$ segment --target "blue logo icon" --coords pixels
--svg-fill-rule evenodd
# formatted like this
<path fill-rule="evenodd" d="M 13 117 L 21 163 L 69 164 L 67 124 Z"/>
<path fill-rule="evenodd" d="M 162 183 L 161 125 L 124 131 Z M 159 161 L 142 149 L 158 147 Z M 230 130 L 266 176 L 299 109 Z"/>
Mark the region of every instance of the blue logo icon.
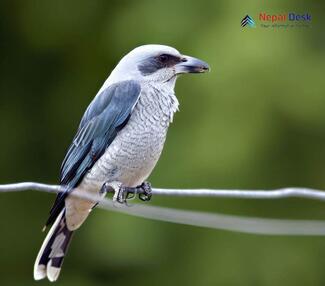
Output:
<path fill-rule="evenodd" d="M 248 15 L 246 15 L 241 21 L 241 25 L 242 27 L 249 26 L 251 28 L 255 27 L 255 23 L 253 19 L 253 18 Z"/>

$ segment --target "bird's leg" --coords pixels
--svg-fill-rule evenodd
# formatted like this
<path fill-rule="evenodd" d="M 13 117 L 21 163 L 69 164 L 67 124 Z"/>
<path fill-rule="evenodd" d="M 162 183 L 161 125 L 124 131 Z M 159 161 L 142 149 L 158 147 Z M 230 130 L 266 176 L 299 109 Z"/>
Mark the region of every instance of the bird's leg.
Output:
<path fill-rule="evenodd" d="M 99 191 L 99 193 L 98 194 L 101 199 L 105 197 L 107 193 L 113 190 L 115 193 L 114 188 L 109 182 L 105 182 L 107 183 L 104 183 Z M 91 208 L 92 210 L 96 207 L 98 206 L 99 202 L 96 202 L 94 206 Z"/>
<path fill-rule="evenodd" d="M 152 189 L 151 184 L 147 181 L 146 181 L 136 188 L 140 190 L 139 195 L 139 199 L 143 201 L 150 201 L 152 196 Z"/>
<path fill-rule="evenodd" d="M 104 197 L 109 192 L 113 192 L 111 191 L 115 192 L 114 185 L 113 186 L 111 182 L 105 182 L 102 186 L 99 192 L 99 195 Z"/>
<path fill-rule="evenodd" d="M 105 194 L 109 192 L 114 192 L 113 198 L 113 202 L 117 202 L 121 204 L 126 204 L 127 199 L 131 199 L 132 197 L 128 196 L 131 194 L 135 194 L 136 192 L 135 188 L 126 187 L 122 186 L 122 183 L 117 181 L 112 181 L 114 182 L 109 181 L 109 182 L 104 183 L 100 191 L 100 195 L 101 194 L 107 195 Z"/>

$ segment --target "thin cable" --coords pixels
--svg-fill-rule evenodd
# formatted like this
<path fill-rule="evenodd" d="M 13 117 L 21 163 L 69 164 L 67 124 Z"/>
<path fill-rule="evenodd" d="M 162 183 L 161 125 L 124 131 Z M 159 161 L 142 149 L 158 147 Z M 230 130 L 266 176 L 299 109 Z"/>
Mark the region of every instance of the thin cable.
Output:
<path fill-rule="evenodd" d="M 183 196 L 206 197 L 238 198 L 239 199 L 276 199 L 294 197 L 299 197 L 308 199 L 325 200 L 325 193 L 324 191 L 308 188 L 288 187 L 290 188 L 283 188 L 272 190 L 231 190 L 233 189 L 225 190 L 203 189 L 171 189 L 153 188 L 152 193 L 153 195 L 172 196 Z M 11 192 L 33 190 L 52 192 L 64 191 L 64 188 L 60 186 L 31 182 L 22 182 L 24 183 L 19 183 L 0 185 L 0 192 Z"/>
<path fill-rule="evenodd" d="M 250 217 L 243 217 L 213 213 L 208 213 L 196 211 L 181 210 L 140 204 L 132 205 L 131 207 L 123 206 L 117 207 L 111 200 L 103 199 L 100 202 L 99 207 L 108 210 L 144 218 L 208 228 L 238 232 L 265 235 L 280 235 L 321 236 L 325 236 L 325 222 L 314 220 L 295 220 L 273 219 Z M 325 200 L 325 192 L 318 190 L 303 188 L 284 188 L 275 190 L 221 190 L 199 189 L 153 189 L 153 195 L 212 197 L 235 198 L 254 199 L 275 199 L 291 197 L 299 197 L 311 199 Z M 33 190 L 54 193 L 63 192 L 64 188 L 60 186 L 28 182 L 3 185 L 0 185 L 0 192 L 15 192 Z M 96 195 L 74 194 L 75 196 L 92 201 L 96 201 L 100 198 Z"/>

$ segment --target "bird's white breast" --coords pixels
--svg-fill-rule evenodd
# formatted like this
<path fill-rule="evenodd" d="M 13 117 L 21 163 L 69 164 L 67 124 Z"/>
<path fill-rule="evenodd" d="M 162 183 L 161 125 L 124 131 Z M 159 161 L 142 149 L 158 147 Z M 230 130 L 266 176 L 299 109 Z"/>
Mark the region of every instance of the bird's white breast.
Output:
<path fill-rule="evenodd" d="M 134 187 L 140 185 L 150 174 L 157 162 L 162 151 L 165 140 L 168 127 L 173 117 L 174 112 L 178 109 L 178 102 L 173 90 L 167 86 L 153 86 L 149 84 L 142 85 L 141 94 L 128 122 L 125 127 L 121 130 L 103 155 L 86 175 L 78 188 L 88 188 L 98 191 L 103 184 L 108 181 L 120 181 L 124 186 Z"/>

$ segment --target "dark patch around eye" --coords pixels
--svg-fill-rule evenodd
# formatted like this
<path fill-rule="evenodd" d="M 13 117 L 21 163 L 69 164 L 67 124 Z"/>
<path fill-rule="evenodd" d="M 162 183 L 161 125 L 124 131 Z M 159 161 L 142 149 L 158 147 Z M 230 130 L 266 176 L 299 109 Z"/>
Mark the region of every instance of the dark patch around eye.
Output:
<path fill-rule="evenodd" d="M 181 58 L 180 58 L 176 56 L 165 54 L 160 54 L 162 55 L 155 56 L 147 59 L 138 65 L 138 68 L 142 75 L 149 75 L 153 73 L 162 68 L 170 67 L 180 62 L 181 62 Z"/>

